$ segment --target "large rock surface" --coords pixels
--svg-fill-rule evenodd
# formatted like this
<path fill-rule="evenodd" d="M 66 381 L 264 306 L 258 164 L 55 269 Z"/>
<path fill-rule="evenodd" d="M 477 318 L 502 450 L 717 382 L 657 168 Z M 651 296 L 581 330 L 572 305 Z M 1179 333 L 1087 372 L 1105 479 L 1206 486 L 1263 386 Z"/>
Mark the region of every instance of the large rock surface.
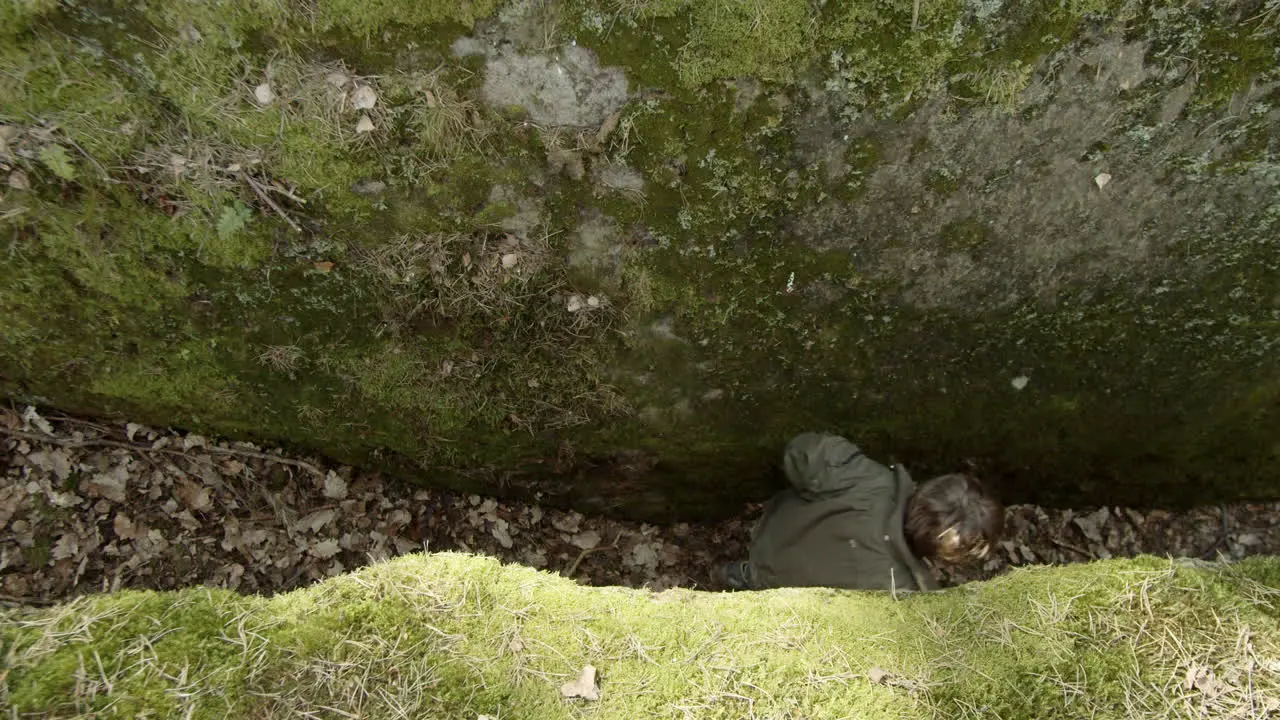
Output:
<path fill-rule="evenodd" d="M 845 432 L 879 457 L 904 459 L 920 475 L 966 466 L 996 480 L 1009 500 L 1117 504 L 1182 503 L 1279 496 L 1280 186 L 1278 23 L 1273 3 L 970 2 L 722 3 L 655 0 L 622 3 L 368 2 L 325 0 L 305 6 L 229 2 L 12 4 L 0 9 L 0 233 L 0 391 L 22 401 L 285 442 L 452 487 L 532 495 L 649 519 L 727 514 L 770 491 L 769 466 L 790 434 L 811 428 Z"/>

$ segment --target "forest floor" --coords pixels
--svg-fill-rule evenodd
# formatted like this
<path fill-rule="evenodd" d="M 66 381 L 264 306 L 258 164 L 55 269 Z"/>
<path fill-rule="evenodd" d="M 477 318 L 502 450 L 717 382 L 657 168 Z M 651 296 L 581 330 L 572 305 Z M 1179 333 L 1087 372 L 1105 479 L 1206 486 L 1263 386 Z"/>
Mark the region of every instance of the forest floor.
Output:
<path fill-rule="evenodd" d="M 740 517 L 718 523 L 659 526 L 477 496 L 422 489 L 381 476 L 251 445 L 128 424 L 109 424 L 50 414 L 45 418 L 31 409 L 0 410 L 0 602 L 41 606 L 83 594 L 127 588 L 165 590 L 200 584 L 268 595 L 289 590 L 383 559 L 412 552 L 453 550 L 482 554 L 562 574 L 585 584 L 666 589 L 678 586 L 711 589 L 710 568 L 744 556 L 759 506 L 744 507 Z M 1007 537 L 983 568 L 940 578 L 945 585 L 995 576 L 1016 565 L 1069 563 L 1142 554 L 1225 560 L 1280 552 L 1280 502 L 1215 506 L 1182 511 L 1105 507 L 1077 510 L 1018 505 L 1007 508 Z"/>

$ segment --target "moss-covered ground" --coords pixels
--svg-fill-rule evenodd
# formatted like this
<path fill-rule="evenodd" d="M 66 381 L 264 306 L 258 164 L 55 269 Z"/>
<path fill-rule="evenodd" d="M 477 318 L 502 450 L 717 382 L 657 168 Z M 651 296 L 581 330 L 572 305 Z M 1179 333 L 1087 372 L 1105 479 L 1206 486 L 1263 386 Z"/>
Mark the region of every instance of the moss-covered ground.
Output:
<path fill-rule="evenodd" d="M 1274 223 L 1280 216 L 1273 102 L 1278 28 L 1273 3 L 1172 4 L 1155 8 L 1102 0 L 1003 2 L 632 0 L 557 3 L 481 1 L 23 2 L 0 6 L 0 253 L 0 392 L 27 402 L 282 442 L 453 487 L 531 494 L 656 519 L 724 514 L 769 491 L 765 467 L 791 432 L 836 429 L 927 472 L 969 463 L 997 480 L 1011 499 L 1145 504 L 1275 495 L 1277 376 L 1264 362 L 1276 348 Z M 1161 231 L 1158 254 L 1088 274 L 1097 247 L 1018 275 L 1010 303 L 983 287 L 967 307 L 919 307 L 904 277 L 868 265 L 860 248 L 882 242 L 920 263 L 938 255 L 1000 276 L 1006 246 L 1028 242 L 1033 259 L 1058 238 L 992 230 L 989 217 L 955 217 L 939 231 L 914 232 L 911 207 L 967 203 L 980 179 L 1016 207 L 1017 192 L 932 158 L 918 197 L 903 198 L 902 223 L 862 238 L 855 223 L 803 224 L 812 214 L 865 215 L 874 177 L 906 162 L 892 133 L 990 116 L 992 122 L 1031 123 L 1048 112 L 1034 99 L 1103 35 L 1135 44 L 1153 80 L 1095 101 L 1115 104 L 1104 140 L 1026 159 L 1039 168 L 1116 159 L 1160 180 L 1171 207 L 1199 207 L 1200 224 Z M 627 73 L 632 96 L 604 128 L 540 127 L 524 109 L 483 103 L 484 57 L 454 55 L 452 43 L 465 35 L 515 38 L 494 52 L 549 53 L 575 42 Z M 622 166 L 640 173 L 645 189 L 619 192 L 597 178 Z M 1160 123 L 1165 97 L 1192 77 L 1182 116 Z M 606 237 L 592 246 L 580 229 L 601 216 Z M 926 159 L 937 134 L 929 130 L 907 144 Z M 1010 380 L 1032 373 L 1027 392 L 1010 392 Z M 373 107 L 356 107 L 362 87 L 376 91 Z M 1106 60 L 1079 71 L 1101 78 Z"/>
<path fill-rule="evenodd" d="M 87 597 L 48 610 L 5 610 L 0 617 L 0 701 L 20 717 L 182 717 L 193 718 L 344 717 L 555 718 L 559 717 L 838 718 L 1138 718 L 1263 717 L 1280 709 L 1280 632 L 1276 590 L 1280 566 L 1273 558 L 1196 569 L 1150 558 L 1067 567 L 1024 569 L 999 579 L 934 594 L 906 596 L 807 589 L 731 594 L 672 591 L 660 594 L 616 588 L 585 588 L 551 575 L 478 557 L 444 554 L 401 558 L 270 599 L 202 588 L 169 593 L 128 592 Z M 598 669 L 599 701 L 564 698 L 560 692 L 588 664 Z"/>

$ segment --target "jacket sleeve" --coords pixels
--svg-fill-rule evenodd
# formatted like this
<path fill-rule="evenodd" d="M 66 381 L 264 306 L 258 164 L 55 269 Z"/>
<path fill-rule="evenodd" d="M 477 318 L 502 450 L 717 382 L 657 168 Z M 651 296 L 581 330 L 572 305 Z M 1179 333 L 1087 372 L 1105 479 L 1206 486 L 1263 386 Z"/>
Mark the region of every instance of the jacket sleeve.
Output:
<path fill-rule="evenodd" d="M 803 494 L 821 494 L 845 490 L 886 470 L 883 466 L 865 456 L 858 447 L 848 440 L 838 436 L 814 433 L 804 433 L 792 439 L 785 450 L 783 463 L 785 475 L 793 486 Z"/>

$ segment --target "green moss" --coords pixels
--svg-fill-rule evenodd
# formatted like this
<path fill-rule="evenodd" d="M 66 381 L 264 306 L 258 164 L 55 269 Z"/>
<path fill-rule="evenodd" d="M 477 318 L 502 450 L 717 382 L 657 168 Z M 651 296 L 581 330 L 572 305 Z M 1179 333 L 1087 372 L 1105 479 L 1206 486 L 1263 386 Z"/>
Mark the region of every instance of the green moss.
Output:
<path fill-rule="evenodd" d="M 795 589 L 731 595 L 678 591 L 655 594 L 614 588 L 585 588 L 544 573 L 461 555 L 409 556 L 274 598 L 244 597 L 210 589 L 96 596 L 48 610 L 8 610 L 1 626 L 10 702 L 18 712 L 96 713 L 101 716 L 277 717 L 319 710 L 377 718 L 399 714 L 468 717 L 497 713 L 534 717 L 572 717 L 581 709 L 561 697 L 558 689 L 588 663 L 598 668 L 601 697 L 589 706 L 597 717 L 638 717 L 696 705 L 702 717 L 739 717 L 744 709 L 763 715 L 801 713 L 813 718 L 846 717 L 850 707 L 877 717 L 961 716 L 976 709 L 1006 718 L 1164 718 L 1187 707 L 1242 708 L 1271 701 L 1279 688 L 1271 674 L 1254 673 L 1248 693 L 1235 679 L 1255 656 L 1268 657 L 1278 649 L 1276 621 L 1255 604 L 1250 588 L 1276 574 L 1275 559 L 1257 559 L 1238 566 L 1191 570 L 1150 558 L 1067 567 L 1026 569 L 968 588 L 896 599 L 884 594 Z M 1186 676 L 1188 657 L 1211 664 L 1230 695 L 1166 694 L 1167 678 Z M 1251 637 L 1247 647 L 1235 643 L 1242 631 Z"/>
<path fill-rule="evenodd" d="M 498 5 L 497 0 L 428 0 L 406 4 L 389 0 L 323 0 L 316 5 L 316 18 L 323 27 L 343 27 L 359 33 L 370 34 L 381 30 L 390 25 L 404 25 L 423 28 L 449 21 L 469 26 L 476 20 L 490 15 Z"/>
<path fill-rule="evenodd" d="M 1203 106 L 1223 105 L 1231 100 L 1234 94 L 1258 80 L 1276 76 L 1276 60 L 1280 55 L 1279 34 L 1265 31 L 1261 15 L 1246 23 L 1237 13 L 1244 12 L 1241 8 L 1214 5 L 1177 4 L 1153 9 L 1150 18 L 1142 28 L 1151 46 L 1150 55 L 1171 61 L 1180 58 L 1194 57 L 1201 70 L 1197 77 L 1196 104 Z"/>
<path fill-rule="evenodd" d="M 406 347 L 393 342 L 356 356 L 341 365 L 341 370 L 354 379 L 360 395 L 365 401 L 404 415 L 411 427 L 419 427 L 424 435 L 445 440 L 458 436 L 469 427 L 501 434 L 502 411 L 496 404 L 487 412 L 462 379 L 450 381 L 444 369 L 452 364 L 450 357 L 461 355 L 466 344 L 445 341 Z M 390 444 L 391 448 L 404 452 L 414 452 L 420 441 L 411 435 Z M 443 458 L 426 458 L 435 464 Z"/>
<path fill-rule="evenodd" d="M 677 59 L 686 45 L 690 26 L 688 20 L 675 11 L 680 7 L 670 8 L 666 11 L 634 16 L 620 13 L 612 20 L 598 14 L 590 2 L 587 7 L 579 10 L 578 25 L 581 29 L 581 44 L 596 50 L 603 65 L 625 68 L 630 81 L 638 86 L 676 88 L 681 86 L 681 76 Z M 651 7 L 662 3 L 650 3 Z"/>
<path fill-rule="evenodd" d="M 219 639 L 218 634 L 252 605 L 244 599 L 201 589 L 176 594 L 172 597 L 145 593 L 124 594 L 89 620 L 91 626 L 111 623 L 112 632 L 98 639 L 97 680 L 117 676 L 120 682 L 112 683 L 108 692 L 120 694 L 109 705 L 99 696 L 107 688 L 95 685 L 93 680 L 74 680 L 85 659 L 81 648 L 66 645 L 46 655 L 28 676 L 29 681 L 8 699 L 18 707 L 40 707 L 46 711 L 61 707 L 69 710 L 94 708 L 110 717 L 139 717 L 181 713 L 183 706 L 166 674 L 172 660 L 197 659 L 198 667 L 187 666 L 220 688 L 207 710 L 193 717 L 215 717 L 214 704 L 231 713 L 245 709 L 244 699 L 236 697 L 242 692 L 244 671 L 236 665 L 236 647 Z M 74 634 L 80 625 L 72 614 L 52 617 L 41 631 Z"/>
<path fill-rule="evenodd" d="M 876 166 L 880 159 L 880 147 L 874 138 L 865 137 L 852 140 L 845 151 L 844 161 L 858 174 L 866 174 Z"/>
<path fill-rule="evenodd" d="M 140 350 L 141 357 L 133 361 L 121 360 L 106 366 L 93 382 L 92 391 L 110 397 L 155 409 L 165 408 L 169 412 L 186 416 L 200 423 L 202 418 L 224 416 L 244 401 L 236 395 L 237 381 L 221 369 L 214 342 L 189 341 L 175 344 L 164 343 Z M 192 395 L 192 388 L 200 388 L 199 394 Z"/>
<path fill-rule="evenodd" d="M 113 72 L 108 61 L 90 46 L 62 37 L 54 37 L 46 42 L 26 44 L 0 54 L 0 69 L 5 78 L 0 84 L 0 96 L 7 121 L 38 119 L 70 140 L 76 147 L 63 149 L 68 163 L 88 165 L 80 171 L 101 176 L 103 166 L 124 162 L 142 138 L 142 132 L 154 117 L 155 109 L 131 87 L 132 83 Z"/>
<path fill-rule="evenodd" d="M 361 214 L 368 203 L 347 190 L 361 178 L 378 175 L 378 166 L 369 153 L 353 152 L 362 141 L 354 131 L 360 114 L 352 108 L 344 92 L 327 84 L 323 66 L 310 66 L 296 59 L 278 59 L 264 66 L 235 54 L 230 64 L 220 55 L 178 46 L 155 59 L 158 89 L 168 95 L 199 132 L 196 141 L 216 153 L 209 161 L 221 166 L 247 165 L 246 161 L 266 163 L 276 177 L 293 185 L 307 196 L 325 198 L 330 212 Z M 253 87 L 267 81 L 277 99 L 265 107 L 257 107 L 252 95 Z"/>
<path fill-rule="evenodd" d="M 1205 33 L 1204 44 L 1214 49 L 1212 56 L 1216 71 L 1207 77 L 1200 95 L 1201 101 L 1207 103 L 1224 103 L 1230 100 L 1234 93 L 1245 88 L 1265 73 L 1275 72 L 1278 55 L 1275 39 L 1268 40 L 1242 28 L 1213 27 Z"/>
<path fill-rule="evenodd" d="M 641 21 L 649 21 L 660 18 L 669 18 L 677 15 L 689 4 L 684 0 L 629 0 L 628 2 L 618 3 L 613 8 L 616 12 L 615 19 L 632 22 Z"/>
<path fill-rule="evenodd" d="M 991 230 L 976 218 L 967 218 L 960 221 L 949 223 L 940 231 L 939 246 L 948 251 L 958 251 L 975 253 L 979 252 L 991 240 Z"/>
<path fill-rule="evenodd" d="M 967 76 L 982 100 L 1010 107 L 1016 93 L 1028 84 L 1033 68 L 1042 56 L 1070 41 L 1084 18 L 1106 14 L 1119 4 L 1108 1 L 1062 3 L 1047 1 L 1001 12 L 993 30 L 990 17 L 975 21 L 961 1 L 920 4 L 848 3 L 826 7 L 816 14 L 806 2 L 744 3 L 702 3 L 691 6 L 687 20 L 687 39 L 673 63 L 685 87 L 695 87 L 716 79 L 751 77 L 769 81 L 788 81 L 814 66 L 826 66 L 826 87 L 857 111 L 871 106 L 883 110 L 908 104 L 946 83 L 953 76 Z"/>
<path fill-rule="evenodd" d="M 24 560 L 33 567 L 44 567 L 52 560 L 52 553 L 53 539 L 48 531 L 42 530 L 37 530 L 31 547 L 24 550 Z"/>
<path fill-rule="evenodd" d="M 810 46 L 806 40 L 806 31 L 816 19 L 811 16 L 809 3 L 798 0 L 786 0 L 778 2 L 728 3 L 714 2 L 694 4 L 691 9 L 689 39 L 678 61 L 681 81 L 688 86 L 698 86 L 712 79 L 738 77 L 752 77 L 773 81 L 786 80 L 792 77 L 797 64 L 803 65 Z"/>
<path fill-rule="evenodd" d="M 1091 18 L 1123 21 L 1127 19 L 1120 11 L 1123 3 L 1116 0 L 1073 0 L 1062 2 L 1049 1 L 1005 5 L 1000 16 L 1002 32 L 986 37 L 983 57 L 994 65 L 1017 64 L 1034 66 L 1049 52 L 1063 47 L 1073 39 L 1081 25 Z"/>
<path fill-rule="evenodd" d="M 184 291 L 182 280 L 173 273 L 175 265 L 167 253 L 196 252 L 200 241 L 164 218 L 138 212 L 139 204 L 125 193 L 100 194 L 90 191 L 81 202 L 73 204 L 40 203 L 28 229 L 38 240 L 38 252 L 50 261 L 58 263 L 82 287 L 130 305 L 153 309 Z"/>
<path fill-rule="evenodd" d="M 477 225 L 499 225 L 501 221 L 514 216 L 517 212 L 517 208 L 513 203 L 506 201 L 497 202 L 486 204 L 482 210 L 475 217 L 475 221 Z"/>
<path fill-rule="evenodd" d="M 25 31 L 36 18 L 55 9 L 58 4 L 57 0 L 18 0 L 0 6 L 0 34 L 9 37 L 15 37 Z"/>
<path fill-rule="evenodd" d="M 946 196 L 957 192 L 960 188 L 960 180 L 952 170 L 944 166 L 938 166 L 931 170 L 926 181 L 929 190 L 941 196 Z"/>

